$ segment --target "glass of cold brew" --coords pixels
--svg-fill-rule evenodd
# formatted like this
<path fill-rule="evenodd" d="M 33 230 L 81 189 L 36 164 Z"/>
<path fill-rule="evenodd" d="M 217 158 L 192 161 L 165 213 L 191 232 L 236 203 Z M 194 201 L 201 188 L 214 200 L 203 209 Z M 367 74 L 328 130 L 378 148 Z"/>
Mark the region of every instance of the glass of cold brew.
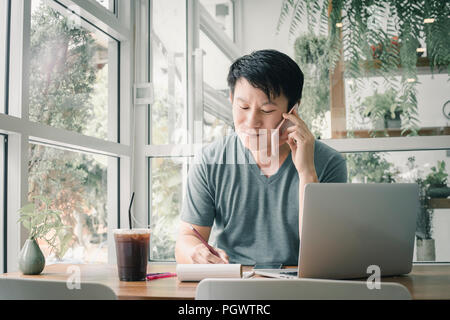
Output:
<path fill-rule="evenodd" d="M 114 235 L 119 279 L 122 281 L 142 281 L 146 280 L 147 267 L 149 247 L 149 242 L 151 230 L 149 229 L 114 229 Z"/>

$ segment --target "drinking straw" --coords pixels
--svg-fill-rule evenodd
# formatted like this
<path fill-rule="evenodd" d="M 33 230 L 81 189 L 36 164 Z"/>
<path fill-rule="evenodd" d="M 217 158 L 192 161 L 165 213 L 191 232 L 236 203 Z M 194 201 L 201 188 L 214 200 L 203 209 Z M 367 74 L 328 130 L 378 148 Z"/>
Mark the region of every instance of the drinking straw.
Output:
<path fill-rule="evenodd" d="M 130 230 L 132 229 L 132 225 L 131 210 L 132 205 L 134 198 L 135 192 L 133 192 L 132 195 L 130 203 L 128 212 L 129 222 L 129 226 Z"/>

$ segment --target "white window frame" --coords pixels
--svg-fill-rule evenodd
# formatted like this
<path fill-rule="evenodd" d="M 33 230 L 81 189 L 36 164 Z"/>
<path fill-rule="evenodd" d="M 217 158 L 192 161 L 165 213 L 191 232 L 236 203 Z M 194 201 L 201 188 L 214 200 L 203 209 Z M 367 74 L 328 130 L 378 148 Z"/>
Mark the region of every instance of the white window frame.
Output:
<path fill-rule="evenodd" d="M 238 58 L 242 55 L 242 52 L 238 45 L 234 42 L 228 36 L 201 3 L 199 1 L 198 5 L 200 21 L 200 30 L 202 30 L 208 38 L 210 38 L 217 47 L 232 61 L 236 60 Z M 237 20 L 233 18 L 235 25 Z M 234 26 L 232 30 L 235 30 Z"/>
<path fill-rule="evenodd" d="M 132 128 L 131 124 L 132 102 L 131 90 L 134 77 L 133 61 L 134 49 L 134 40 L 131 33 L 134 14 L 134 1 L 118 0 L 117 15 L 92 0 L 59 0 L 59 4 L 51 0 L 45 1 L 63 14 L 71 14 L 64 6 L 82 17 L 82 22 L 86 21 L 104 31 L 117 40 L 119 49 L 117 53 L 120 57 L 120 66 L 117 57 L 110 56 L 110 73 L 114 76 L 108 81 L 114 88 L 113 92 L 119 91 L 117 95 L 110 94 L 108 114 L 116 121 L 110 122 L 108 137 L 112 141 L 108 141 L 29 121 L 28 116 L 28 57 L 31 8 L 31 0 L 13 0 L 11 11 L 11 39 L 15 40 L 15 45 L 10 47 L 9 55 L 23 59 L 12 59 L 9 70 L 17 70 L 9 75 L 9 114 L 0 114 L 0 132 L 8 135 L 8 158 L 7 187 L 8 191 L 7 206 L 7 272 L 17 271 L 17 259 L 20 249 L 26 238 L 26 231 L 17 224 L 19 208 L 27 203 L 28 183 L 28 149 L 29 143 L 49 144 L 82 152 L 92 152 L 109 156 L 108 167 L 108 263 L 115 263 L 115 255 L 112 230 L 125 224 L 132 187 L 131 182 L 131 166 L 133 158 L 131 146 Z M 119 121 L 120 123 L 120 136 L 117 135 Z M 117 86 L 120 77 L 120 87 Z M 118 182 L 120 180 L 120 195 Z M 120 91 L 120 100 L 117 99 Z"/>
<path fill-rule="evenodd" d="M 6 71 L 7 57 L 6 52 L 8 49 L 8 20 L 9 0 L 0 1 L 0 62 L 0 112 L 4 112 L 6 107 L 5 100 L 6 98 L 5 93 Z"/>
<path fill-rule="evenodd" d="M 0 135 L 0 186 L 1 184 L 0 193 L 0 273 L 4 273 L 4 243 L 5 245 L 4 238 L 5 215 L 4 200 L 4 196 L 6 192 L 5 183 L 5 177 L 4 172 L 6 162 L 4 160 L 6 147 L 5 142 L 6 136 Z"/>
<path fill-rule="evenodd" d="M 149 114 L 148 105 L 136 105 L 132 121 L 134 130 L 134 142 L 132 147 L 133 151 L 134 159 L 132 171 L 132 184 L 136 193 L 134 201 L 134 215 L 139 223 L 146 225 L 150 225 L 148 200 L 149 192 L 149 186 L 147 182 L 148 172 L 147 158 L 144 153 L 144 146 L 147 145 L 149 124 L 147 122 Z M 147 83 L 151 81 L 149 67 L 150 69 L 149 56 L 150 49 L 149 36 L 149 13 L 151 4 L 149 0 L 136 0 L 134 10 L 135 18 L 135 42 L 136 42 L 134 58 L 135 70 L 135 74 L 134 83 Z"/>

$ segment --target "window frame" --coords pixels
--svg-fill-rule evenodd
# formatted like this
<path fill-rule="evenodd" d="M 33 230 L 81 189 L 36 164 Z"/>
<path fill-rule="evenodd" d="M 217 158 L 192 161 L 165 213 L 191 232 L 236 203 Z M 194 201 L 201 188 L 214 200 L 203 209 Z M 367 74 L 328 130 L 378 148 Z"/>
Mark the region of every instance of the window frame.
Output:
<path fill-rule="evenodd" d="M 8 68 L 9 66 L 9 39 L 10 32 L 9 31 L 10 9 L 11 5 L 10 4 L 11 0 L 5 0 L 0 3 L 0 21 L 2 21 L 0 28 L 0 78 L 0 112 L 7 112 L 8 108 L 7 105 L 7 101 L 8 97 L 6 87 L 7 89 L 7 80 L 6 76 L 9 72 Z"/>
<path fill-rule="evenodd" d="M 0 133 L 8 135 L 7 171 L 6 175 L 15 179 L 7 179 L 7 221 L 5 227 L 7 248 L 5 273 L 17 270 L 17 258 L 21 247 L 27 236 L 26 230 L 17 223 L 19 209 L 27 203 L 28 185 L 28 147 L 30 142 L 50 145 L 84 152 L 97 153 L 109 156 L 108 165 L 108 263 L 115 263 L 115 252 L 113 243 L 112 230 L 121 226 L 127 219 L 127 209 L 132 189 L 131 180 L 131 166 L 133 159 L 131 144 L 132 130 L 131 122 L 132 104 L 132 88 L 134 76 L 134 67 L 132 58 L 134 54 L 134 40 L 132 36 L 132 30 L 134 2 L 123 0 L 117 1 L 117 15 L 111 12 L 99 4 L 92 1 L 78 0 L 44 0 L 63 14 L 76 14 L 84 21 L 103 31 L 118 41 L 116 57 L 112 57 L 109 73 L 113 74 L 114 95 L 109 98 L 108 109 L 109 120 L 115 119 L 108 128 L 108 135 L 114 141 L 108 141 L 29 121 L 28 114 L 28 84 L 30 27 L 31 23 L 31 0 L 14 0 L 11 7 L 11 17 L 15 17 L 10 21 L 11 38 L 18 42 L 10 47 L 9 56 L 21 57 L 10 61 L 9 69 L 19 71 L 8 75 L 9 110 L 7 114 L 0 114 Z"/>
<path fill-rule="evenodd" d="M 6 181 L 6 177 L 5 172 L 7 172 L 5 157 L 7 154 L 7 136 L 0 133 L 0 184 L 3 190 L 0 193 L 0 273 L 3 273 L 6 268 L 5 263 L 5 253 L 7 252 L 5 239 L 6 225 L 5 226 L 6 218 L 6 212 L 5 199 L 7 194 Z"/>

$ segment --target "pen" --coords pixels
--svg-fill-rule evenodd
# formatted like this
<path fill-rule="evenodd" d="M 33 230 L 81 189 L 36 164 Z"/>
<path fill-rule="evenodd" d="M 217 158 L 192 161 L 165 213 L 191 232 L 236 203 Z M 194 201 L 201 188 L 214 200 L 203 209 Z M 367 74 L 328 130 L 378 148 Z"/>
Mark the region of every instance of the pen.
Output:
<path fill-rule="evenodd" d="M 218 252 L 211 246 L 207 243 L 196 229 L 191 225 L 190 226 L 191 228 L 195 234 L 198 239 L 208 248 L 210 252 L 220 258 L 220 256 Z"/>
<path fill-rule="evenodd" d="M 153 273 L 147 274 L 146 279 L 149 280 L 154 280 L 164 278 L 172 277 L 176 277 L 177 275 L 176 273 L 166 272 L 164 273 Z"/>

